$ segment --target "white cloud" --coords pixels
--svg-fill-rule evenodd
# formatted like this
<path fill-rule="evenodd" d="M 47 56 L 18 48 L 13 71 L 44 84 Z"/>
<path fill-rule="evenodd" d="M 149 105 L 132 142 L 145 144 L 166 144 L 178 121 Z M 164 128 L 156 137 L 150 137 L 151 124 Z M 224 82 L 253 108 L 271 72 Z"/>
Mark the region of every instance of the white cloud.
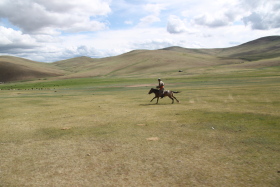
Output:
<path fill-rule="evenodd" d="M 264 1 L 260 0 L 256 1 L 245 1 L 243 0 L 242 2 L 244 6 L 248 9 L 248 11 L 247 15 L 244 15 L 243 20 L 244 24 L 246 25 L 250 25 L 252 29 L 261 30 L 267 30 L 271 28 L 280 28 L 280 2 L 278 1 L 272 0 Z"/>
<path fill-rule="evenodd" d="M 215 17 L 211 16 L 213 15 L 208 14 L 204 14 L 200 16 L 199 16 L 194 19 L 194 22 L 199 25 L 211 27 L 219 27 L 229 25 L 230 21 L 229 20 L 226 16 L 222 15 Z"/>
<path fill-rule="evenodd" d="M 161 11 L 165 9 L 165 5 L 163 4 L 147 4 L 144 6 L 144 10 L 146 10 L 146 11 L 151 13 L 155 15 L 159 15 Z"/>
<path fill-rule="evenodd" d="M 188 31 L 187 27 L 184 21 L 183 21 L 178 17 L 174 15 L 170 15 L 172 16 L 169 16 L 167 26 L 167 31 L 172 34 L 176 34 L 186 32 Z"/>
<path fill-rule="evenodd" d="M 0 16 L 6 18 L 13 24 L 20 28 L 27 33 L 35 33 L 37 32 L 41 33 L 47 29 L 70 31 L 94 31 L 104 29 L 106 24 L 93 19 L 93 17 L 107 14 L 111 11 L 108 1 L 94 0 L 59 0 L 61 1 L 51 0 L 46 1 L 44 0 L 27 0 L 23 1 L 11 0 L 0 4 Z"/>
<path fill-rule="evenodd" d="M 171 39 L 164 39 L 160 38 L 156 38 L 154 39 L 147 39 L 142 41 L 138 41 L 131 44 L 133 48 L 138 49 L 148 49 L 152 50 L 155 49 L 160 49 L 168 47 L 174 45 L 174 41 Z"/>
<path fill-rule="evenodd" d="M 26 0 L 0 0 L 0 54 L 10 54 L 40 61 L 51 62 L 78 56 L 103 57 L 121 54 L 136 49 L 155 49 L 173 46 L 180 46 L 190 48 L 203 48 L 229 47 L 235 44 L 240 44 L 264 36 L 280 34 L 280 2 L 276 0 L 218 0 L 214 1 L 202 0 L 148 0 L 138 1 L 116 0 Z"/>
<path fill-rule="evenodd" d="M 183 15 L 189 17 L 192 21 L 192 23 L 198 25 L 207 27 L 211 28 L 215 28 L 227 26 L 234 24 L 235 21 L 241 19 L 240 15 L 243 11 L 239 5 L 238 1 L 234 0 L 224 1 L 218 0 L 216 1 L 210 1 L 204 2 L 205 4 L 204 6 L 200 6 L 196 9 L 194 10 L 197 12 L 191 12 L 189 13 L 186 11 L 183 12 Z"/>
<path fill-rule="evenodd" d="M 280 28 L 280 2 L 276 0 L 240 0 L 238 1 L 234 0 L 229 1 L 215 1 L 210 3 L 205 1 L 205 6 L 197 8 L 199 9 L 194 8 L 193 12 L 183 11 L 183 15 L 192 19 L 193 23 L 202 26 L 214 28 L 228 26 L 232 25 L 237 22 L 243 21 L 245 25 L 249 25 L 252 29 L 261 30 L 266 30 L 272 28 Z M 194 11 L 203 13 L 199 14 L 195 13 Z"/>
<path fill-rule="evenodd" d="M 149 15 L 146 16 L 140 19 L 140 21 L 137 26 L 140 27 L 145 27 L 151 25 L 156 22 L 160 22 L 161 20 L 159 16 L 160 16 L 161 11 L 165 9 L 165 6 L 162 4 L 146 4 L 143 9 L 143 10 L 149 14 Z"/>
<path fill-rule="evenodd" d="M 6 28 L 2 26 L 0 26 L 0 51 L 3 53 L 12 53 L 21 52 L 29 49 L 38 47 L 38 45 L 35 39 L 30 36 L 31 35 L 24 34 L 23 35 L 21 31 L 17 31 L 10 28 Z"/>
<path fill-rule="evenodd" d="M 159 22 L 160 20 L 161 19 L 157 16 L 153 15 L 150 15 L 145 17 L 140 19 L 140 23 L 136 26 L 141 27 L 143 27 L 148 26 L 156 22 Z"/>

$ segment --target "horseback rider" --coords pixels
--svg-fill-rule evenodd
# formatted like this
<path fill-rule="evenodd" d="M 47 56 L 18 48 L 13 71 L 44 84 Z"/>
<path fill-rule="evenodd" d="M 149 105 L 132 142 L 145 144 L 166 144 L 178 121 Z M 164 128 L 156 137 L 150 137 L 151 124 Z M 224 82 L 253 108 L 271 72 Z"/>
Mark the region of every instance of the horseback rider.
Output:
<path fill-rule="evenodd" d="M 162 79 L 158 78 L 158 83 L 160 84 L 156 87 L 158 88 L 160 92 L 159 92 L 161 96 L 162 99 L 164 96 L 164 82 L 160 80 Z"/>

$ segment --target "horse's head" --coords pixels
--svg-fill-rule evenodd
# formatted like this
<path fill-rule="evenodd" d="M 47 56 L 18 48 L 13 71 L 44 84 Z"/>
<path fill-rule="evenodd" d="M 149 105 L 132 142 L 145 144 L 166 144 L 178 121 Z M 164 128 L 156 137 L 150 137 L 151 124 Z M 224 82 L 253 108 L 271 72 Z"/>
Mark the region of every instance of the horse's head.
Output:
<path fill-rule="evenodd" d="M 157 89 L 153 88 L 151 88 L 148 94 L 155 93 L 159 92 L 158 91 Z"/>
<path fill-rule="evenodd" d="M 154 88 L 151 88 L 149 92 L 147 93 L 149 94 L 153 93 Z"/>

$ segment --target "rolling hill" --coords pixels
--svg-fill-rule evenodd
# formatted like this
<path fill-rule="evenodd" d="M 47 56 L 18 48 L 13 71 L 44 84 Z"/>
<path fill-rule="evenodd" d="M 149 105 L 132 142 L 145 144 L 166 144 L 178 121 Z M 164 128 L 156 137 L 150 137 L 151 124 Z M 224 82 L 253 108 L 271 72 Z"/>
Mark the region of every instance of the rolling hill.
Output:
<path fill-rule="evenodd" d="M 118 56 L 99 59 L 91 59 L 87 57 L 81 57 L 53 63 L 55 65 L 64 69 L 73 70 L 67 77 L 79 77 L 102 76 L 131 76 L 154 75 L 156 76 L 162 74 L 177 74 L 179 70 L 189 74 L 203 73 L 207 70 L 215 68 L 216 71 L 227 71 L 235 69 L 239 70 L 243 68 L 259 68 L 275 66 L 280 66 L 280 36 L 271 36 L 258 39 L 235 47 L 220 49 L 189 49 L 175 46 L 158 50 L 135 50 Z"/>
<path fill-rule="evenodd" d="M 280 57 L 280 37 L 278 36 L 271 36 L 262 38 L 249 42 L 248 42 L 238 46 L 229 48 L 221 49 L 218 53 L 217 55 L 221 57 L 234 58 L 238 58 L 250 61 L 254 61 L 273 58 Z"/>
<path fill-rule="evenodd" d="M 183 71 L 191 71 L 196 69 L 203 68 L 211 66 L 215 66 L 223 64 L 227 64 L 236 63 L 240 61 L 235 59 L 219 59 L 216 57 L 211 55 L 198 53 L 184 53 L 175 51 L 157 50 L 136 50 L 118 56 L 101 59 L 96 60 L 96 59 L 88 60 L 88 62 L 84 63 L 83 67 L 79 66 L 80 71 L 67 75 L 70 77 L 78 77 L 101 76 L 133 76 L 152 75 L 169 74 L 174 72 Z M 67 63 L 64 62 L 64 69 L 70 69 Z M 59 67 L 62 67 L 60 62 L 55 62 Z"/>
<path fill-rule="evenodd" d="M 178 74 L 178 71 L 183 72 L 187 75 L 204 73 L 208 71 L 216 72 L 223 71 L 228 71 L 244 69 L 253 69 L 267 67 L 280 66 L 280 36 L 269 36 L 245 43 L 234 47 L 213 49 L 189 49 L 175 46 L 157 50 L 136 50 L 116 56 L 98 59 L 87 57 L 79 57 L 51 63 L 41 63 L 15 57 L 0 56 L 0 82 L 25 80 L 46 77 L 54 77 L 58 76 L 66 78 L 92 77 L 97 76 L 141 76 L 145 75 L 154 76 L 166 75 L 168 74 L 173 75 Z"/>
<path fill-rule="evenodd" d="M 54 68 L 52 65 L 45 63 L 36 62 L 22 58 L 15 57 L 9 56 L 0 56 L 0 82 L 4 82 L 17 81 L 34 79 L 38 78 L 51 77 L 55 77 L 60 76 L 65 74 L 65 71 L 57 68 Z"/>
<path fill-rule="evenodd" d="M 165 50 L 170 50 L 180 52 L 190 53 L 194 53 L 209 54 L 217 57 L 226 58 L 241 59 L 249 61 L 254 61 L 263 59 L 267 59 L 271 58 L 280 57 L 280 36 L 267 36 L 269 37 L 265 37 L 254 40 L 240 45 L 228 48 L 214 49 L 189 49 L 178 47 L 171 47 L 163 49 Z"/>

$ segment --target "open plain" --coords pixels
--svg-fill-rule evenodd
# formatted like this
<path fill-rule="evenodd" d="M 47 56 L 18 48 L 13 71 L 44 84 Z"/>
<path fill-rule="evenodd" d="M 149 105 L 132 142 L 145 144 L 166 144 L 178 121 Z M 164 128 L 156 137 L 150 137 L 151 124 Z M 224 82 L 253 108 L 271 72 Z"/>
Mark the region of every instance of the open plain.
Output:
<path fill-rule="evenodd" d="M 240 59 L 227 59 L 222 63 L 206 66 L 201 65 L 183 69 L 183 72 L 163 70 L 154 74 L 150 70 L 141 74 L 140 69 L 144 71 L 140 62 L 130 67 L 137 67 L 139 71 L 126 70 L 120 66 L 103 76 L 87 77 L 89 73 L 102 64 L 58 78 L 41 78 L 30 81 L 20 81 L 0 84 L 0 186 L 194 186 L 263 186 L 274 187 L 280 185 L 280 93 L 280 75 L 279 56 L 265 60 L 259 58 L 255 61 L 243 61 L 239 64 Z M 167 89 L 182 92 L 175 95 L 181 102 L 172 104 L 169 98 L 160 99 L 158 104 L 150 102 L 154 95 L 148 95 L 149 88 L 156 86 L 159 75 L 164 80 Z M 209 57 L 203 61 L 219 62 Z M 183 68 L 181 63 L 175 68 Z M 68 67 L 73 73 L 74 67 Z M 86 68 L 91 65 L 86 62 Z M 60 68 L 64 65 L 59 63 Z"/>

